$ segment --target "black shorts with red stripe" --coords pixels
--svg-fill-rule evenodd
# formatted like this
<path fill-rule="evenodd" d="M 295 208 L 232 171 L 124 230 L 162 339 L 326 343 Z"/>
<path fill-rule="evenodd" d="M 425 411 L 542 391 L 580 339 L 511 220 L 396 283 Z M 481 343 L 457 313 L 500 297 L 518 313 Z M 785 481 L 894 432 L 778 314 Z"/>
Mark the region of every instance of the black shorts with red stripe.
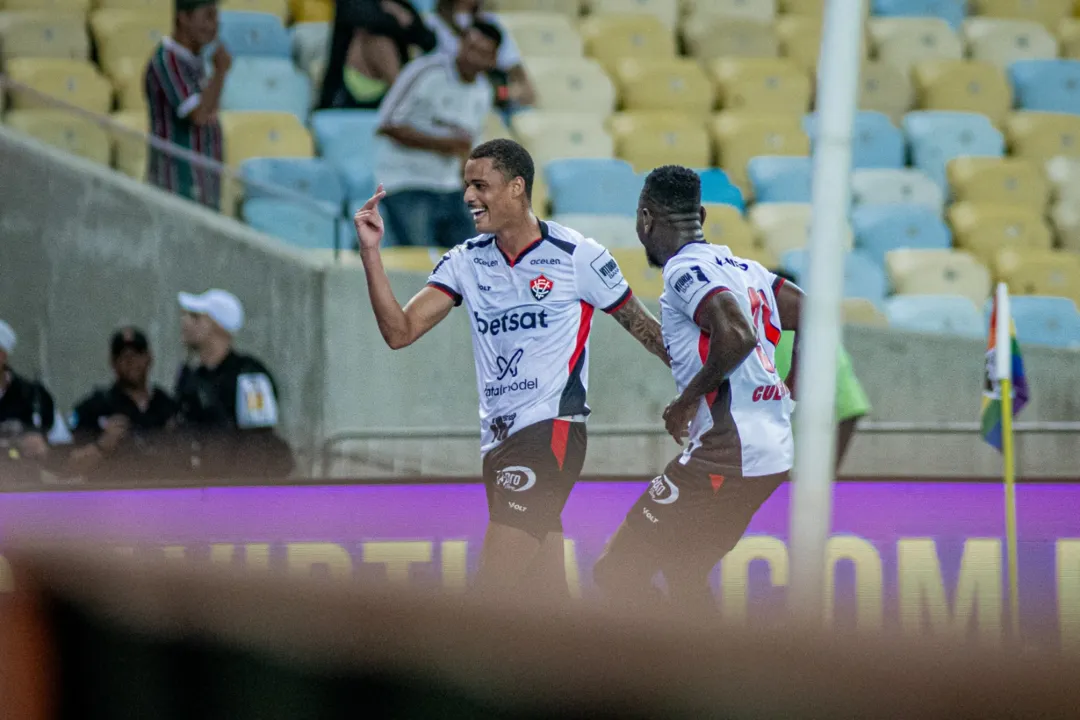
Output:
<path fill-rule="evenodd" d="M 586 454 L 587 436 L 585 423 L 562 420 L 549 420 L 536 423 L 521 429 L 484 456 L 482 473 L 488 500 L 490 521 L 521 529 L 542 540 L 548 533 L 562 531 L 561 513 L 580 474 Z"/>

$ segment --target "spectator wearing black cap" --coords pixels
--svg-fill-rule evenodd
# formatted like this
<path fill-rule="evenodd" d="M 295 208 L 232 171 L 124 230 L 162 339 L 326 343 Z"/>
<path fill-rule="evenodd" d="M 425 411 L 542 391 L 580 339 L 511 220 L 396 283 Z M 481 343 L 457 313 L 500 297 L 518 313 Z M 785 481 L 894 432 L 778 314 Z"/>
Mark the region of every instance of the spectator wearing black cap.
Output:
<path fill-rule="evenodd" d="M 178 408 L 177 403 L 161 388 L 150 384 L 149 377 L 153 362 L 148 341 L 144 333 L 134 327 L 125 327 L 115 333 L 110 340 L 110 362 L 116 380 L 110 387 L 97 389 L 77 404 L 70 421 L 78 447 L 71 454 L 71 470 L 95 477 L 107 474 L 112 477 L 168 476 L 171 464 L 167 458 L 168 445 L 163 433 L 173 420 Z"/>

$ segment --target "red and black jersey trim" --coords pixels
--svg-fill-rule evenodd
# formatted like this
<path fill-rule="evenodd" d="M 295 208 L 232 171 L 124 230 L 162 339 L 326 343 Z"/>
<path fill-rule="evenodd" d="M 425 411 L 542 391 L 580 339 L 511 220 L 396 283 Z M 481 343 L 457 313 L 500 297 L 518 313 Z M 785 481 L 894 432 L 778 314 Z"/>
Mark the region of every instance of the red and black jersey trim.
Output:
<path fill-rule="evenodd" d="M 603 309 L 603 312 L 610 314 L 616 312 L 624 306 L 633 296 L 632 289 L 628 287 L 621 297 L 614 303 Z"/>
<path fill-rule="evenodd" d="M 710 298 L 719 293 L 724 292 L 731 292 L 730 288 L 723 286 L 718 286 L 709 290 L 698 303 L 694 311 L 693 318 L 695 323 L 700 327 L 700 314 L 706 303 Z"/>
<path fill-rule="evenodd" d="M 785 278 L 780 277 L 776 277 L 772 285 L 774 296 L 778 296 L 780 290 L 786 281 Z"/>
<path fill-rule="evenodd" d="M 438 290 L 446 294 L 454 301 L 454 305 L 457 306 L 461 305 L 463 299 L 462 296 L 451 288 L 441 283 L 434 281 L 429 281 L 428 286 Z"/>

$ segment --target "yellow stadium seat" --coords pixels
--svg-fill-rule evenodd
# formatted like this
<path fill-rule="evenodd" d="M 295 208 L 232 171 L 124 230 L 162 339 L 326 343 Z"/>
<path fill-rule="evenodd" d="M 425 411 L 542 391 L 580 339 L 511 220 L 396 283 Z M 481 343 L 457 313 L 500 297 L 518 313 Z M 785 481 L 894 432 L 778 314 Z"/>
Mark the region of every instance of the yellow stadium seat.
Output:
<path fill-rule="evenodd" d="M 1039 22 L 1052 31 L 1062 19 L 1072 14 L 1073 0 L 973 0 L 969 12 L 973 15 L 1001 18 L 1008 18 L 1030 20 Z"/>
<path fill-rule="evenodd" d="M 94 7 L 100 10 L 105 9 L 111 9 L 141 12 L 156 17 L 165 19 L 171 28 L 172 20 L 174 13 L 174 0 L 94 0 Z"/>
<path fill-rule="evenodd" d="M 691 3 L 684 22 L 684 26 L 695 22 L 710 21 L 716 19 L 740 19 L 753 20 L 761 22 L 773 22 L 777 15 L 777 0 L 697 0 L 697 2 Z"/>
<path fill-rule="evenodd" d="M 719 88 L 720 104 L 723 109 L 797 114 L 809 111 L 813 93 L 811 79 L 808 73 L 789 59 L 783 58 L 720 58 L 709 63 L 709 69 Z"/>
<path fill-rule="evenodd" d="M 966 296 L 980 308 L 991 293 L 991 272 L 972 255 L 964 251 L 932 249 L 899 249 L 886 252 L 885 265 L 886 273 L 896 294 L 937 295 L 948 294 Z"/>
<path fill-rule="evenodd" d="M 1057 156 L 1080 156 L 1080 116 L 1061 113 L 1049 113 L 1021 111 L 1012 114 L 1006 119 L 1005 128 L 1008 142 L 1012 155 L 1022 157 L 1041 164 Z"/>
<path fill-rule="evenodd" d="M 234 112 L 220 112 L 220 119 L 224 136 L 225 164 L 236 169 L 245 159 L 257 157 L 313 157 L 314 147 L 311 135 L 295 115 L 285 112 Z"/>
<path fill-rule="evenodd" d="M 526 66 L 537 94 L 536 108 L 547 111 L 578 112 L 591 112 L 607 116 L 614 110 L 616 99 L 615 86 L 603 69 L 596 61 L 584 58 L 529 58 Z"/>
<path fill-rule="evenodd" d="M 101 10 L 91 15 L 91 25 L 102 71 L 116 82 L 128 79 L 135 69 L 141 77 L 151 56 L 161 41 L 171 31 L 167 23 L 157 17 L 130 11 L 116 10 Z"/>
<path fill-rule="evenodd" d="M 1043 221 L 1041 213 L 1021 206 L 986 204 L 964 201 L 952 204 L 947 215 L 952 227 L 956 246 L 969 252 L 989 267 L 993 266 L 995 258 L 1000 250 L 1012 248 L 1024 251 L 1029 249 L 1044 250 L 1052 248 L 1052 236 L 1050 230 Z"/>
<path fill-rule="evenodd" d="M 514 134 L 512 130 L 500 115 L 491 112 L 487 117 L 482 135 L 481 142 L 485 142 L 497 139 L 514 139 Z"/>
<path fill-rule="evenodd" d="M 62 110 L 46 109 L 29 109 L 27 110 L 13 110 L 7 113 L 4 119 L 5 125 L 30 136 L 43 143 L 106 166 L 110 164 L 111 155 L 109 137 L 107 131 L 89 119 Z"/>
<path fill-rule="evenodd" d="M 539 12 L 560 14 L 576 21 L 582 13 L 583 5 L 581 0 L 496 0 L 489 4 L 492 10 L 500 12 Z"/>
<path fill-rule="evenodd" d="M 1016 61 L 1030 59 L 1050 59 L 1057 56 L 1057 40 L 1042 24 L 1032 21 L 979 17 L 967 19 L 964 23 L 962 33 L 968 49 L 969 56 L 975 60 L 989 62 L 1003 68 Z"/>
<path fill-rule="evenodd" d="M 90 45 L 84 18 L 77 13 L 45 12 L 1 12 L 0 17 L 0 65 L 14 58 L 54 58 L 87 61 L 90 56 Z"/>
<path fill-rule="evenodd" d="M 1011 293 L 1019 295 L 1037 295 L 1067 297 L 1080 305 L 1080 254 L 1066 251 L 1044 250 L 1025 250 L 1007 249 L 1000 252 L 996 259 L 996 273 L 999 280 L 1007 283 Z"/>
<path fill-rule="evenodd" d="M 606 69 L 613 68 L 617 61 L 626 57 L 642 59 L 673 58 L 677 55 L 674 32 L 653 15 L 616 14 L 612 15 L 591 15 L 581 22 L 580 28 L 587 54 L 597 60 Z"/>
<path fill-rule="evenodd" d="M 915 65 L 912 72 L 918 105 L 922 109 L 972 112 L 981 113 L 999 126 L 1012 108 L 1012 95 L 1010 85 L 1004 71 L 993 64 L 977 61 L 937 59 L 922 61 Z"/>
<path fill-rule="evenodd" d="M 769 268 L 776 267 L 779 259 L 762 244 L 756 236 L 753 229 L 736 207 L 725 204 L 708 204 L 704 206 L 706 210 L 706 220 L 703 228 L 706 240 L 714 244 L 727 246 L 735 256 L 754 260 Z"/>
<path fill-rule="evenodd" d="M 294 3 L 290 1 L 290 12 L 295 23 L 318 22 L 332 22 L 334 18 L 334 5 L 332 0 L 299 0 Z"/>
<path fill-rule="evenodd" d="M 15 58 L 6 63 L 6 70 L 11 80 L 22 83 L 47 96 L 82 109 L 105 115 L 111 110 L 113 101 L 111 84 L 97 70 L 94 66 L 82 61 L 44 58 Z M 49 101 L 35 97 L 25 92 L 13 92 L 10 107 L 18 109 L 49 107 Z"/>
<path fill-rule="evenodd" d="M 429 274 L 434 266 L 439 263 L 446 249 L 438 247 L 386 247 L 381 250 L 380 254 L 384 267 L 389 271 L 422 273 Z"/>
<path fill-rule="evenodd" d="M 113 133 L 113 166 L 118 170 L 128 176 L 141 181 L 145 179 L 148 155 L 148 142 L 144 139 L 138 138 L 125 134 Z M 147 113 L 139 111 L 127 111 L 114 113 L 111 118 L 117 123 L 127 128 L 147 134 L 149 122 Z"/>
<path fill-rule="evenodd" d="M 914 65 L 924 60 L 939 59 L 960 59 L 964 56 L 961 40 L 945 21 L 939 18 L 871 18 L 868 25 L 871 41 L 878 60 L 893 66 L 907 74 Z"/>
<path fill-rule="evenodd" d="M 811 72 L 815 71 L 819 59 L 821 43 L 821 22 L 816 18 L 804 16 L 782 16 L 776 23 L 777 34 L 780 40 L 781 54 L 795 62 L 799 66 Z"/>
<path fill-rule="evenodd" d="M 613 157 L 615 149 L 613 139 L 604 127 L 603 117 L 596 114 L 535 111 L 517 113 L 513 119 L 513 129 L 518 139 L 532 154 L 537 167 L 541 167 L 551 160 L 572 157 L 605 158 Z"/>
<path fill-rule="evenodd" d="M 809 140 L 802 126 L 802 116 L 797 114 L 767 114 L 748 111 L 726 111 L 715 115 L 709 124 L 719 156 L 719 166 L 728 172 L 730 178 L 745 194 L 750 190 L 746 169 L 748 161 L 757 155 L 785 155 L 804 156 L 810 153 Z"/>
<path fill-rule="evenodd" d="M 645 172 L 662 165 L 676 164 L 694 168 L 704 168 L 712 166 L 712 153 L 709 134 L 705 126 L 706 118 L 675 113 L 653 112 L 629 112 L 613 116 L 609 122 L 615 141 L 616 155 L 630 163 L 639 172 Z"/>
<path fill-rule="evenodd" d="M 75 14 L 85 18 L 91 7 L 90 0 L 3 0 L 0 4 L 0 10 L 7 12 L 22 12 L 29 11 L 38 12 Z"/>
<path fill-rule="evenodd" d="M 285 23 L 288 19 L 290 12 L 288 0 L 222 0 L 219 6 L 222 11 L 236 11 L 259 12 L 275 15 Z"/>
<path fill-rule="evenodd" d="M 590 0 L 590 12 L 596 14 L 645 14 L 654 16 L 658 19 L 668 28 L 673 30 L 676 26 L 679 15 L 679 5 L 678 0 Z"/>
<path fill-rule="evenodd" d="M 714 18 L 701 22 L 683 25 L 683 39 L 691 56 L 705 60 L 724 57 L 777 57 L 780 51 L 780 42 L 771 22 L 745 19 Z"/>
<path fill-rule="evenodd" d="M 797 15 L 821 18 L 823 17 L 826 0 L 780 0 L 779 5 L 780 12 L 789 15 Z"/>
<path fill-rule="evenodd" d="M 1062 155 L 1050 159 L 1043 164 L 1046 179 L 1051 187 L 1051 193 L 1054 199 L 1069 199 L 1080 198 L 1080 158 Z"/>
<path fill-rule="evenodd" d="M 757 243 L 766 249 L 774 257 L 779 258 L 789 251 L 803 248 L 807 245 L 812 214 L 811 205 L 807 203 L 759 203 L 752 206 L 748 213 L 748 218 L 754 230 Z M 849 226 L 841 240 L 845 249 L 852 249 L 854 236 Z"/>
<path fill-rule="evenodd" d="M 566 58 L 581 57 L 584 53 L 584 43 L 574 24 L 565 15 L 554 13 L 518 12 L 520 13 L 501 13 L 499 18 L 503 25 L 510 33 L 518 47 L 521 54 L 526 57 L 543 57 Z"/>
<path fill-rule="evenodd" d="M 871 61 L 863 63 L 860 81 L 860 90 L 859 109 L 872 110 L 888 115 L 898 126 L 904 115 L 914 106 L 915 98 L 914 88 L 907 73 L 883 62 Z"/>
<path fill-rule="evenodd" d="M 947 166 L 949 184 L 956 200 L 1005 205 L 1017 205 L 1029 208 L 1041 214 L 1049 201 L 1050 187 L 1038 165 L 1022 158 L 960 157 L 950 161 Z"/>
<path fill-rule="evenodd" d="M 627 57 L 617 63 L 614 74 L 624 109 L 628 111 L 660 111 L 681 112 L 695 116 L 703 117 L 711 112 L 715 106 L 714 87 L 697 61 L 681 58 L 644 61 Z"/>
<path fill-rule="evenodd" d="M 846 325 L 852 325 L 876 327 L 887 327 L 888 323 L 886 316 L 872 301 L 862 298 L 843 298 L 841 306 L 842 322 Z"/>
<path fill-rule="evenodd" d="M 1050 210 L 1050 218 L 1058 241 L 1062 249 L 1073 252 L 1080 253 L 1080 204 L 1071 199 L 1057 201 Z"/>
<path fill-rule="evenodd" d="M 543 172 L 539 171 L 535 173 L 533 186 L 532 201 L 532 206 L 537 214 L 543 217 L 548 215 L 549 211 L 549 195 Z"/>
<path fill-rule="evenodd" d="M 1067 18 L 1060 23 L 1056 29 L 1058 39 L 1060 43 L 1059 48 L 1060 56 L 1064 58 L 1075 59 L 1080 58 L 1080 18 Z"/>
<path fill-rule="evenodd" d="M 655 300 L 659 298 L 663 291 L 663 279 L 661 271 L 649 265 L 644 252 L 639 248 L 614 248 L 609 251 L 619 264 L 624 277 L 635 294 L 642 299 Z"/>
<path fill-rule="evenodd" d="M 145 90 L 145 71 L 148 60 L 131 57 L 123 57 L 114 61 L 111 69 L 113 84 L 116 90 L 119 110 L 141 110 L 145 112 L 147 105 Z"/>

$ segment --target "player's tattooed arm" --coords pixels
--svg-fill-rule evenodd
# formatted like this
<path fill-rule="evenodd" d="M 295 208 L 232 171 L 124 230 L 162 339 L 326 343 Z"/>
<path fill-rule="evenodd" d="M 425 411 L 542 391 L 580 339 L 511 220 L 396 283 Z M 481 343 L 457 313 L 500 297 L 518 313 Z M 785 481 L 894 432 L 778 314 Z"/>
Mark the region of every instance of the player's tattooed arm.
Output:
<path fill-rule="evenodd" d="M 660 324 L 644 305 L 636 296 L 632 296 L 623 306 L 611 315 L 636 339 L 651 353 L 660 358 L 666 365 L 670 367 L 671 362 L 663 340 Z"/>

